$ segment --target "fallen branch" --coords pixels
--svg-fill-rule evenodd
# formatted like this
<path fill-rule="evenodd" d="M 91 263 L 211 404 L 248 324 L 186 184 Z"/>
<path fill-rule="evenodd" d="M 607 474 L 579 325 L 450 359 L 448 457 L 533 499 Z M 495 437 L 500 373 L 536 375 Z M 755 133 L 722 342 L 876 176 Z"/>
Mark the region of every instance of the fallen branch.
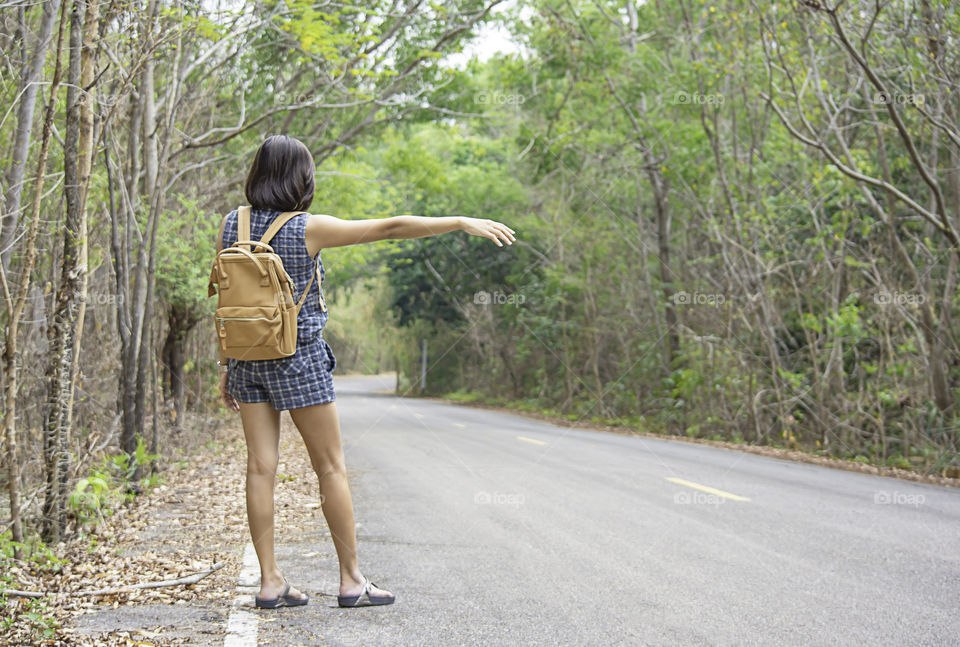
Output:
<path fill-rule="evenodd" d="M 170 580 L 147 582 L 114 588 L 70 592 L 67 594 L 73 596 L 96 595 L 102 595 L 129 592 L 139 589 L 155 588 L 195 583 L 224 566 L 226 562 L 219 562 L 206 571 L 199 572 L 192 575 Z M 2 590 L 5 595 L 37 598 L 50 594 L 45 592 L 23 591 L 13 589 Z"/>
<path fill-rule="evenodd" d="M 5 589 L 1 592 L 5 595 L 10 596 L 15 596 L 28 597 L 37 598 L 42 597 L 46 594 L 40 592 L 26 591 L 22 591 L 14 589 Z"/>

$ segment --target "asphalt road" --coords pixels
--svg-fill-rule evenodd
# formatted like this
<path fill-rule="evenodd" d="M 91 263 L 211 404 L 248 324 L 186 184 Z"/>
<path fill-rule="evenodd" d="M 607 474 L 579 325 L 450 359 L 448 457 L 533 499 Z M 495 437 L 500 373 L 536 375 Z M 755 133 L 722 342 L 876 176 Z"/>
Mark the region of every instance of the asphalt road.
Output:
<path fill-rule="evenodd" d="M 309 605 L 260 616 L 259 645 L 718 645 L 960 645 L 960 491 L 680 442 L 559 427 L 515 415 L 374 393 L 394 384 L 369 378 L 336 378 L 343 440 L 356 513 L 361 568 L 370 579 L 398 595 L 395 605 L 339 610 L 333 597 L 314 597 Z M 283 572 L 306 591 L 336 592 L 337 570 L 333 554 L 329 536 L 318 532 L 276 547 Z"/>

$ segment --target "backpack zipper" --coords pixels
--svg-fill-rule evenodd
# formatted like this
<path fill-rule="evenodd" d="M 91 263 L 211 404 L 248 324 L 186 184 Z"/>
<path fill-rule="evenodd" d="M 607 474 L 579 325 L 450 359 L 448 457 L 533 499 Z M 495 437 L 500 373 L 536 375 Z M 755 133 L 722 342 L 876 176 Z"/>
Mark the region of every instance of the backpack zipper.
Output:
<path fill-rule="evenodd" d="M 217 317 L 217 320 L 220 321 L 222 328 L 224 320 L 256 321 L 254 320 L 272 321 L 273 319 L 265 317 Z"/>

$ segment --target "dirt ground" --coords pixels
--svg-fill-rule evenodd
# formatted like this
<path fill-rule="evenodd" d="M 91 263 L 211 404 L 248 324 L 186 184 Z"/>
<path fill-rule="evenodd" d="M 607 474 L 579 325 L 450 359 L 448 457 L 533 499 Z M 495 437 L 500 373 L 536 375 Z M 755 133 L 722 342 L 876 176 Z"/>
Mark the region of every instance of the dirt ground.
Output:
<path fill-rule="evenodd" d="M 166 449 L 170 456 L 160 464 L 162 484 L 118 509 L 88 538 L 77 537 L 54 548 L 57 555 L 65 560 L 61 572 L 42 572 L 20 562 L 10 568 L 16 590 L 47 592 L 45 617 L 60 623 L 53 637 L 43 638 L 30 623 L 19 619 L 10 628 L 0 629 L 0 645 L 223 645 L 227 617 L 235 598 L 244 545 L 249 541 L 245 497 L 246 450 L 238 414 L 223 413 L 219 425 L 196 425 L 210 430 L 205 437 L 179 438 L 180 449 Z M 282 543 L 285 532 L 295 532 L 305 516 L 315 515 L 323 523 L 319 503 L 303 505 L 304 495 L 318 501 L 318 486 L 302 441 L 285 412 L 282 417 L 280 463 L 275 494 L 275 538 Z M 139 583 L 160 582 L 203 573 L 215 569 L 194 583 L 79 596 L 75 592 L 119 588 Z M 3 617 L 18 617 L 26 610 L 29 598 L 9 594 Z"/>

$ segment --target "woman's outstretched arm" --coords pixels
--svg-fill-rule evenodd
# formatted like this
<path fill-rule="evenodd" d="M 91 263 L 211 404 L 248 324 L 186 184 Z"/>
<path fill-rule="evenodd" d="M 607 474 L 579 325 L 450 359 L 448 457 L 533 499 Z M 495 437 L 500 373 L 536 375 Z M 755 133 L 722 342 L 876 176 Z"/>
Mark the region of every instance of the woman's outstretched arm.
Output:
<path fill-rule="evenodd" d="M 433 236 L 461 229 L 469 234 L 490 238 L 502 247 L 501 239 L 509 245 L 515 239 L 513 230 L 504 224 L 493 220 L 456 216 L 432 217 L 405 215 L 374 219 L 346 220 L 327 215 L 311 214 L 307 222 L 305 236 L 308 250 L 313 257 L 320 249 L 372 242 L 388 239 L 403 239 Z"/>
<path fill-rule="evenodd" d="M 492 220 L 466 217 L 462 216 L 426 217 L 407 215 L 400 215 L 389 219 L 394 221 L 396 230 L 394 238 L 414 238 L 423 237 L 445 233 L 456 230 L 463 230 L 469 234 L 490 238 L 496 242 L 498 246 L 502 246 L 500 238 L 510 246 L 515 238 L 513 230 L 505 224 Z"/>
<path fill-rule="evenodd" d="M 410 215 L 400 215 L 389 218 L 393 231 L 392 239 L 405 239 L 426 237 L 463 229 L 463 218 L 459 216 L 447 216 L 429 217 Z"/>

